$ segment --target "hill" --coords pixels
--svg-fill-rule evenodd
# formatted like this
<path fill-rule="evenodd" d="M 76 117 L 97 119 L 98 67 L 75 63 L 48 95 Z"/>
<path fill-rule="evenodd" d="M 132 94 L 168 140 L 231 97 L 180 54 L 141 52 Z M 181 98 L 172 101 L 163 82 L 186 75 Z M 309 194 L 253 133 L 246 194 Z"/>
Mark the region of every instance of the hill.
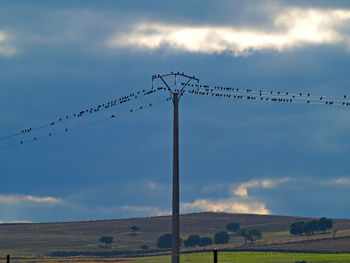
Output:
<path fill-rule="evenodd" d="M 83 252 L 94 252 L 109 253 L 113 251 L 121 252 L 130 251 L 140 251 L 141 245 L 148 245 L 150 250 L 155 250 L 157 238 L 162 234 L 171 232 L 171 216 L 161 216 L 159 217 L 139 218 L 112 220 L 79 222 L 53 223 L 30 223 L 0 224 L 0 245 L 2 254 L 9 254 L 17 256 L 44 256 L 54 252 L 61 251 L 72 252 L 76 251 Z M 237 222 L 243 227 L 258 227 L 263 233 L 263 239 L 252 245 L 245 245 L 241 237 L 231 238 L 230 244 L 221 246 L 218 248 L 227 249 L 296 250 L 309 251 L 350 252 L 350 219 L 334 219 L 334 227 L 337 231 L 336 238 L 333 238 L 333 233 L 320 234 L 309 237 L 304 236 L 300 237 L 293 236 L 288 233 L 290 224 L 296 221 L 306 221 L 313 220 L 313 218 L 306 218 L 286 216 L 219 213 L 205 212 L 181 215 L 181 236 L 184 240 L 189 234 L 198 234 L 202 236 L 213 237 L 215 233 L 224 230 L 226 225 L 231 222 Z M 106 248 L 99 242 L 99 238 L 106 235 L 111 236 L 115 239 L 111 247 Z M 140 229 L 133 236 L 130 230 L 131 226 L 136 226 Z"/>

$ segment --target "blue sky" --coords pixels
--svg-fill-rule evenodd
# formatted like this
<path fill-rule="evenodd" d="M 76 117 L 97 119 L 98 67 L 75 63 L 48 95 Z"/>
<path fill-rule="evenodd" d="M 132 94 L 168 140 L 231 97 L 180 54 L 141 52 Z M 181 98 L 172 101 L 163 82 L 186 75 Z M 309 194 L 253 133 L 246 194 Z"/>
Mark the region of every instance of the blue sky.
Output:
<path fill-rule="evenodd" d="M 267 91 L 300 92 L 323 96 L 349 96 L 350 36 L 350 5 L 348 1 L 178 1 L 34 1 L 2 1 L 0 11 L 0 138 L 25 129 L 38 126 L 139 90 L 151 88 L 151 75 L 179 71 L 198 77 L 203 84 Z M 216 211 L 304 216 L 349 218 L 350 181 L 347 156 L 350 152 L 350 108 L 324 105 L 280 104 L 231 100 L 185 95 L 180 102 L 180 152 L 181 212 Z M 110 120 L 45 139 L 0 150 L 0 222 L 24 221 L 43 222 L 138 217 L 171 214 L 172 142 L 172 103 L 165 102 L 156 106 L 114 118 Z M 74 121 L 0 141 L 0 147 L 68 129 L 143 105 L 163 101 L 169 94 L 160 93 Z"/>

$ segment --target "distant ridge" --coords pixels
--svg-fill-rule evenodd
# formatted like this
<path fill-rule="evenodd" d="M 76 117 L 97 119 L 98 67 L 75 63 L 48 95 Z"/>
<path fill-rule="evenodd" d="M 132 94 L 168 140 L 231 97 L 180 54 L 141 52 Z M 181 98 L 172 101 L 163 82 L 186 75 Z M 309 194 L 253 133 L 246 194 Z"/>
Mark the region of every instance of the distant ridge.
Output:
<path fill-rule="evenodd" d="M 44 256 L 59 252 L 70 254 L 78 253 L 83 254 L 118 254 L 143 253 L 159 251 L 155 244 L 160 235 L 171 232 L 171 216 L 157 216 L 141 218 L 117 219 L 47 223 L 8 223 L 0 224 L 0 246 L 2 250 L 17 256 Z M 228 223 L 233 222 L 239 223 L 241 227 L 257 227 L 263 232 L 263 239 L 252 245 L 244 245 L 242 237 L 233 237 L 228 245 L 216 246 L 221 249 L 250 250 L 254 249 L 269 250 L 317 251 L 350 252 L 350 219 L 334 219 L 334 227 L 337 231 L 337 238 L 333 240 L 333 232 L 307 237 L 292 236 L 288 233 L 290 224 L 297 221 L 308 221 L 314 218 L 272 215 L 238 214 L 226 213 L 204 212 L 202 213 L 181 214 L 181 236 L 184 240 L 189 234 L 197 234 L 204 237 L 213 237 L 216 232 L 223 231 Z M 98 240 L 103 235 L 108 235 L 114 237 L 114 242 L 110 248 L 104 248 Z M 135 236 L 131 234 L 130 227 L 135 226 L 139 228 Z M 141 250 L 141 245 L 147 245 L 150 250 Z M 200 248 L 183 248 L 182 251 L 195 250 Z"/>

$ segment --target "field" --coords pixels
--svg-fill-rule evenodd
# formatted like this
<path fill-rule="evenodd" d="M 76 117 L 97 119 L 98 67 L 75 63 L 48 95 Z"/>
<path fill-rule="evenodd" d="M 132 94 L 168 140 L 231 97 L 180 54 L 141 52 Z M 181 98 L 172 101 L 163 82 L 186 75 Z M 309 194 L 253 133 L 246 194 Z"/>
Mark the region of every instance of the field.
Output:
<path fill-rule="evenodd" d="M 291 263 L 305 261 L 309 263 L 312 262 L 350 262 L 350 254 L 319 254 L 297 253 L 287 253 L 265 252 L 219 252 L 218 262 L 222 263 L 226 262 L 235 263 L 280 263 L 278 262 Z M 70 262 L 75 263 L 96 263 L 100 262 L 109 263 L 115 262 L 124 263 L 164 263 L 171 262 L 170 256 L 154 256 L 156 257 L 133 258 L 125 259 L 127 258 L 99 258 L 97 257 L 93 258 L 81 257 L 59 258 L 26 259 L 16 259 L 12 262 L 25 263 L 36 263 L 34 262 L 43 263 L 45 262 L 50 263 Z M 213 253 L 198 253 L 196 254 L 191 254 L 181 255 L 181 262 L 188 263 L 213 263 Z"/>
<path fill-rule="evenodd" d="M 65 255 L 82 255 L 86 256 L 99 255 L 116 256 L 131 254 L 139 254 L 169 252 L 169 250 L 157 251 L 156 242 L 158 237 L 165 233 L 169 233 L 171 228 L 171 216 L 162 216 L 160 217 L 140 218 L 82 222 L 52 223 L 42 223 L 0 224 L 0 255 L 4 256 L 8 254 L 15 257 L 44 257 L 61 253 Z M 313 219 L 285 216 L 216 213 L 197 213 L 193 214 L 181 215 L 181 238 L 186 239 L 189 234 L 198 234 L 204 237 L 213 237 L 215 233 L 224 230 L 226 225 L 231 222 L 237 222 L 243 227 L 257 227 L 263 232 L 263 239 L 253 244 L 246 245 L 241 237 L 232 237 L 229 244 L 216 246 L 220 250 L 226 249 L 239 251 L 246 250 L 304 252 L 350 253 L 350 220 L 344 219 L 334 219 L 334 227 L 337 231 L 335 239 L 332 232 L 310 236 L 293 236 L 288 233 L 289 225 L 293 222 L 302 220 L 307 221 Z M 105 235 L 111 236 L 115 239 L 111 246 L 106 247 L 99 242 L 99 238 Z M 210 251 L 213 247 L 209 246 L 204 248 L 182 248 L 182 252 L 203 251 Z M 133 226 L 138 226 L 139 230 L 133 235 L 129 229 Z M 143 250 L 139 247 L 146 244 L 150 249 Z"/>

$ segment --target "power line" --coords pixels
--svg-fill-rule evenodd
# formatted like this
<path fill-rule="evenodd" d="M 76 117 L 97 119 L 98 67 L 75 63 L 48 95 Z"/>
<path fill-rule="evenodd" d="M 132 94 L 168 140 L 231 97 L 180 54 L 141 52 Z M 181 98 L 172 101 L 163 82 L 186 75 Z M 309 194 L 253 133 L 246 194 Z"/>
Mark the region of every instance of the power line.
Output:
<path fill-rule="evenodd" d="M 85 109 L 75 113 L 68 115 L 63 116 L 65 117 L 60 117 L 53 121 L 49 122 L 45 124 L 23 129 L 19 132 L 6 136 L 0 138 L 0 141 L 2 141 L 19 136 L 30 133 L 34 131 L 46 128 L 67 122 L 73 120 L 80 119 L 85 116 L 89 115 L 116 107 L 118 105 L 124 104 L 138 99 L 146 96 L 154 94 L 157 92 L 167 90 L 163 87 L 153 88 L 150 89 L 145 89 L 137 91 L 126 96 L 118 97 L 114 99 L 110 100 L 105 103 L 92 107 L 85 108 Z"/>
<path fill-rule="evenodd" d="M 184 93 L 195 95 L 209 96 L 223 98 L 228 98 L 240 100 L 258 101 L 267 102 L 293 103 L 323 105 L 346 106 L 344 107 L 350 106 L 350 99 L 346 96 L 340 97 L 318 96 L 313 96 L 309 93 L 302 93 L 296 94 L 296 93 L 269 91 L 271 92 L 261 91 L 256 91 L 249 89 L 245 90 L 241 90 L 237 88 L 231 88 L 217 87 L 211 88 L 207 85 L 196 87 L 196 89 L 188 90 L 184 91 Z"/>
<path fill-rule="evenodd" d="M 29 139 L 25 140 L 21 140 L 15 143 L 10 144 L 6 145 L 0 146 L 0 150 L 4 149 L 11 148 L 21 145 L 38 141 L 51 137 L 65 133 L 71 132 L 75 130 L 94 125 L 103 122 L 136 112 L 159 105 L 168 101 L 172 99 L 169 97 L 156 102 L 150 102 L 146 104 L 137 106 L 137 107 L 130 108 L 126 111 L 116 114 L 112 114 L 107 117 L 102 118 L 69 128 L 65 128 L 59 131 L 55 132 L 52 131 L 42 135 L 33 137 Z"/>
<path fill-rule="evenodd" d="M 286 96 L 292 98 L 305 98 L 322 100 L 335 101 L 345 101 L 350 102 L 350 97 L 346 95 L 340 96 L 341 97 L 325 96 L 317 96 L 313 95 L 309 92 L 298 92 L 300 93 L 291 92 L 285 91 L 287 92 L 275 91 L 267 91 L 248 89 L 242 89 L 238 88 L 228 87 L 217 86 L 211 87 L 208 85 L 195 85 L 191 84 L 190 87 L 194 87 L 198 89 L 204 89 L 208 91 L 209 90 L 214 91 L 212 90 L 219 91 L 227 91 L 236 92 L 239 94 L 246 94 L 265 95 Z M 181 83 L 182 87 L 186 83 Z"/>

